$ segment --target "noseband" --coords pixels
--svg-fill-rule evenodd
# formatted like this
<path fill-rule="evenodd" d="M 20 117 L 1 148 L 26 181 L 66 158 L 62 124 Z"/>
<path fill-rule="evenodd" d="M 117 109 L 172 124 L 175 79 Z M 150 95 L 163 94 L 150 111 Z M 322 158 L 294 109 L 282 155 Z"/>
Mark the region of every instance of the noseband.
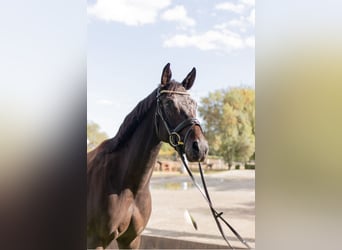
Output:
<path fill-rule="evenodd" d="M 184 153 L 184 145 L 191 131 L 194 126 L 199 126 L 201 130 L 203 130 L 202 129 L 199 122 L 196 118 L 189 118 L 181 122 L 173 129 L 171 129 L 163 115 L 163 106 L 160 100 L 160 96 L 167 93 L 172 94 L 184 95 L 188 95 L 190 94 L 186 92 L 167 90 L 161 90 L 158 87 L 156 99 L 157 97 L 157 106 L 155 116 L 155 127 L 157 135 L 159 136 L 159 127 L 157 123 L 157 117 L 159 116 L 163 123 L 165 128 L 166 128 L 169 138 L 169 144 L 178 151 Z M 180 134 L 179 134 L 184 128 L 188 128 L 183 139 L 182 141 Z"/>

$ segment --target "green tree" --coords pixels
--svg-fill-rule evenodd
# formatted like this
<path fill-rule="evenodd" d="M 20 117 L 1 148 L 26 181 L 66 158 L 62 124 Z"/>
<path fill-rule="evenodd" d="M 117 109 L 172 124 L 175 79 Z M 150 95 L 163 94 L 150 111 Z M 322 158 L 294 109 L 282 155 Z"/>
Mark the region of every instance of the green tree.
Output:
<path fill-rule="evenodd" d="M 108 139 L 108 135 L 104 132 L 100 131 L 100 126 L 96 123 L 91 121 L 87 121 L 87 151 L 89 151 L 93 149 L 97 146 L 103 141 L 107 139 Z"/>
<path fill-rule="evenodd" d="M 159 157 L 169 159 L 175 159 L 177 157 L 177 153 L 173 147 L 171 147 L 168 143 L 164 143 L 163 141 L 159 154 Z"/>
<path fill-rule="evenodd" d="M 211 154 L 222 156 L 227 163 L 231 166 L 234 161 L 247 162 L 254 155 L 255 149 L 255 93 L 253 89 L 245 88 L 231 88 L 233 89 L 221 90 L 209 93 L 208 97 L 202 98 L 199 111 L 204 120 L 204 126 L 209 144 Z"/>

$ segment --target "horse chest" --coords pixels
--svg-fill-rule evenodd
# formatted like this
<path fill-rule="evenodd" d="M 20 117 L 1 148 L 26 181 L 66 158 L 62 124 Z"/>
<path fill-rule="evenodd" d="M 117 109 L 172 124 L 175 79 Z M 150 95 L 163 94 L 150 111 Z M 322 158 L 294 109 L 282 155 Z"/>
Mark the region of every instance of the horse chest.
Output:
<path fill-rule="evenodd" d="M 110 231 L 118 237 L 122 235 L 127 233 L 132 234 L 140 234 L 146 225 L 151 211 L 149 201 L 146 197 L 149 198 L 149 195 L 147 196 L 144 194 L 134 197 L 130 190 L 125 190 L 119 195 L 114 194 L 109 196 L 109 205 L 108 210 L 110 218 Z"/>

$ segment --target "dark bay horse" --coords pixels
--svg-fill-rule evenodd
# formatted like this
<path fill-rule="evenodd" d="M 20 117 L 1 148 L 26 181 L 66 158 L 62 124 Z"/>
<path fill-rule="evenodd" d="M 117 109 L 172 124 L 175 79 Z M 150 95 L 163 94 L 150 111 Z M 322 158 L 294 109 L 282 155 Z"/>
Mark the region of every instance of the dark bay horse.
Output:
<path fill-rule="evenodd" d="M 108 246 L 112 240 L 116 240 L 119 248 L 139 249 L 141 234 L 147 223 L 151 213 L 151 199 L 149 184 L 156 159 L 161 146 L 161 142 L 167 142 L 184 153 L 189 161 L 204 161 L 208 151 L 208 145 L 199 123 L 196 119 L 196 104 L 190 97 L 187 91 L 192 87 L 197 72 L 194 67 L 181 83 L 171 80 L 172 75 L 169 62 L 163 69 L 160 85 L 148 96 L 137 104 L 131 113 L 127 115 L 116 136 L 105 141 L 87 155 L 87 247 L 102 249 Z"/>

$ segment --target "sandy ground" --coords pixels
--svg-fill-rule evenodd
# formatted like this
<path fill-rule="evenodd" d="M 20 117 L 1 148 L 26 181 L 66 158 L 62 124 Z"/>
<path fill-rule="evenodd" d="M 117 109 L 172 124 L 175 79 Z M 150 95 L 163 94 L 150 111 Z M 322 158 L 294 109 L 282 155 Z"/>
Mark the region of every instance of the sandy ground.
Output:
<path fill-rule="evenodd" d="M 188 175 L 160 173 L 156 172 L 151 179 L 152 205 L 152 214 L 148 224 L 143 234 L 150 236 L 161 236 L 181 240 L 187 240 L 195 242 L 206 243 L 221 245 L 227 245 L 221 237 L 207 204 L 204 199 L 196 188 L 192 186 L 190 178 Z M 239 233 L 248 243 L 251 247 L 255 247 L 255 170 L 232 170 L 216 173 L 207 174 L 206 177 L 207 184 L 214 206 L 218 212 L 223 212 L 223 216 Z M 232 246 L 237 248 L 244 247 L 236 238 L 230 230 L 225 227 L 225 232 Z M 187 209 L 198 225 L 198 230 L 195 230 L 191 223 L 186 221 L 184 214 Z M 199 181 L 199 175 L 195 176 Z"/>

